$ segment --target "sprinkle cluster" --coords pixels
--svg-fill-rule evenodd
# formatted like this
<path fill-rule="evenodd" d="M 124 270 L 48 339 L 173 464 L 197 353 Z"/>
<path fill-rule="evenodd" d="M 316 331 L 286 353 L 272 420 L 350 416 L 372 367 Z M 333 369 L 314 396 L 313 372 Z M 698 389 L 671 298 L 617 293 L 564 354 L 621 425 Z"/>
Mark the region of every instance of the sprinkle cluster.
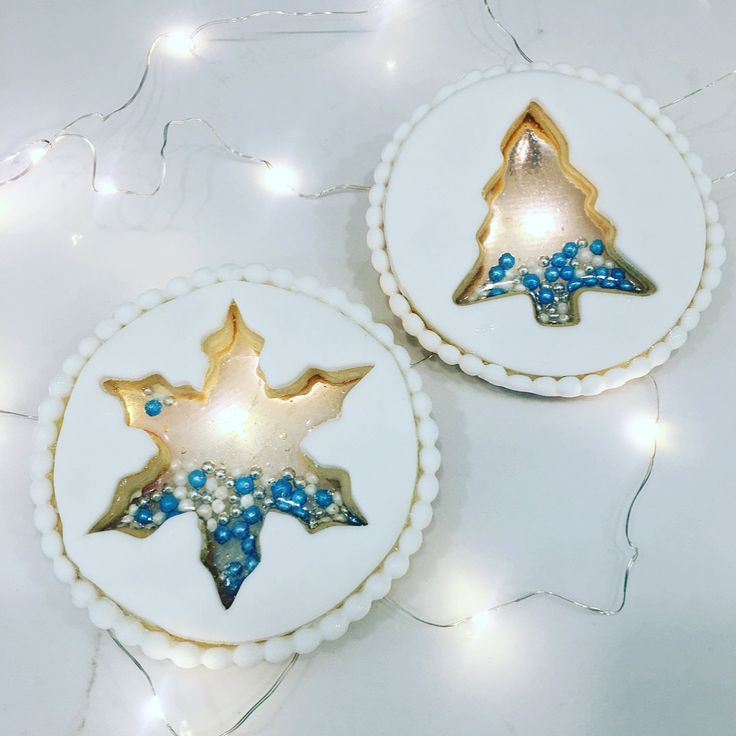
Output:
<path fill-rule="evenodd" d="M 260 468 L 253 467 L 245 473 L 228 471 L 208 461 L 197 467 L 190 463 L 187 468 L 172 467 L 168 483 L 164 482 L 142 490 L 121 518 L 118 527 L 133 530 L 153 530 L 174 516 L 191 511 L 200 517 L 207 541 L 207 557 L 205 562 L 214 576 L 220 597 L 226 608 L 231 605 L 245 578 L 255 570 L 260 561 L 259 537 L 265 515 L 272 510 L 293 515 L 312 531 L 323 525 L 340 523 L 356 526 L 366 525 L 365 521 L 346 506 L 339 490 L 332 483 L 320 483 L 318 476 L 297 477 L 292 469 L 286 468 L 275 478 L 263 479 Z"/>
<path fill-rule="evenodd" d="M 560 251 L 550 256 L 540 256 L 537 262 L 517 264 L 515 256 L 509 252 L 501 254 L 497 264 L 491 267 L 488 274 L 489 280 L 485 296 L 490 298 L 517 293 L 527 293 L 533 298 L 538 321 L 544 324 L 564 324 L 571 321 L 571 296 L 578 290 L 592 288 L 611 289 L 626 292 L 637 292 L 641 290 L 622 268 L 606 257 L 605 245 L 599 238 L 589 243 L 582 239 L 575 242 L 567 242 Z"/>
<path fill-rule="evenodd" d="M 153 417 L 160 415 L 164 408 L 175 404 L 175 400 L 173 396 L 168 395 L 164 396 L 159 396 L 150 388 L 145 388 L 143 392 L 147 399 L 144 405 L 144 411 L 148 416 Z"/>

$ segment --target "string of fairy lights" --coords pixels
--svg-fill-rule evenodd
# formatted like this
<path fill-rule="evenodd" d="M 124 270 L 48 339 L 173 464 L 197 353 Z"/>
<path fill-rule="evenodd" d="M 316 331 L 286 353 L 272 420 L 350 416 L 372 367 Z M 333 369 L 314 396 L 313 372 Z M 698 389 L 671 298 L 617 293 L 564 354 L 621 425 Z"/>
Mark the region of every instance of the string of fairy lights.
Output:
<path fill-rule="evenodd" d="M 66 140 L 77 140 L 86 145 L 91 155 L 90 187 L 99 195 L 119 195 L 139 197 L 153 197 L 159 192 L 166 178 L 168 148 L 172 129 L 186 125 L 199 125 L 207 130 L 220 148 L 236 160 L 266 169 L 270 188 L 311 200 L 342 193 L 368 191 L 368 184 L 336 184 L 314 192 L 300 191 L 292 168 L 277 165 L 267 158 L 245 152 L 226 140 L 217 128 L 204 116 L 169 119 L 162 127 L 159 177 L 147 191 L 130 189 L 98 177 L 98 155 L 94 142 L 74 128 L 81 122 L 92 118 L 104 123 L 133 105 L 141 94 L 149 78 L 152 60 L 159 48 L 179 56 L 196 53 L 199 37 L 213 27 L 251 22 L 269 15 L 304 19 L 329 16 L 368 16 L 387 5 L 392 0 L 381 0 L 370 7 L 354 10 L 326 10 L 308 11 L 266 10 L 229 18 L 216 19 L 204 22 L 190 32 L 169 32 L 158 35 L 148 48 L 143 71 L 133 92 L 123 102 L 107 112 L 94 111 L 79 115 L 51 135 L 36 140 L 0 160 L 0 167 L 10 167 L 13 171 L 0 180 L 0 187 L 10 185 L 32 172 L 47 155 Z M 434 628 L 448 629 L 470 624 L 479 629 L 485 629 L 493 612 L 535 597 L 546 597 L 556 599 L 595 615 L 612 616 L 621 612 L 626 605 L 630 575 L 640 552 L 629 533 L 635 506 L 651 476 L 657 454 L 657 438 L 660 427 L 660 393 L 655 379 L 650 376 L 656 402 L 652 417 L 643 419 L 637 431 L 637 439 L 651 447 L 646 470 L 626 509 L 624 530 L 629 556 L 623 574 L 619 604 L 612 608 L 602 608 L 550 590 L 533 590 L 454 620 L 438 621 L 422 615 L 389 597 L 384 603 L 415 621 Z M 165 716 L 154 682 L 142 662 L 111 633 L 112 640 L 132 662 L 146 680 L 151 696 L 149 708 L 162 722 L 172 736 L 188 736 L 189 732 L 176 729 Z M 267 691 L 231 726 L 217 736 L 230 736 L 244 724 L 256 710 L 271 698 L 298 660 L 295 654 L 285 665 Z M 491 0 L 482 0 L 483 8 L 497 28 L 509 38 L 520 58 L 529 63 L 533 63 L 516 36 L 501 22 L 491 5 Z M 736 74 L 736 68 L 661 106 L 668 109 L 711 88 Z M 35 421 L 36 415 L 0 408 L 0 414 Z M 712 180 L 717 183 L 736 175 L 735 168 Z"/>
<path fill-rule="evenodd" d="M 82 120 L 95 119 L 104 123 L 131 107 L 143 92 L 150 76 L 153 58 L 160 47 L 179 57 L 196 54 L 198 38 L 210 29 L 220 26 L 242 24 L 271 16 L 297 18 L 313 18 L 335 16 L 355 17 L 370 15 L 387 5 L 392 0 L 380 0 L 370 7 L 353 10 L 294 11 L 277 9 L 257 11 L 249 14 L 206 21 L 190 31 L 172 31 L 159 34 L 150 45 L 146 54 L 143 71 L 133 92 L 122 102 L 107 112 L 93 111 L 80 114 L 48 137 L 37 139 L 0 159 L 0 166 L 17 167 L 12 173 L 0 178 L 0 187 L 16 182 L 34 170 L 48 154 L 62 143 L 69 140 L 84 143 L 91 155 L 90 187 L 96 193 L 102 195 L 121 195 L 150 198 L 158 194 L 165 181 L 167 172 L 167 149 L 170 143 L 171 129 L 188 125 L 201 125 L 214 139 L 218 147 L 238 161 L 263 167 L 267 173 L 266 183 L 272 190 L 290 193 L 304 199 L 318 199 L 339 193 L 369 191 L 371 185 L 350 183 L 332 185 L 317 191 L 308 192 L 298 189 L 295 171 L 288 166 L 278 165 L 266 158 L 243 151 L 226 140 L 215 125 L 205 117 L 197 116 L 170 119 L 163 124 L 159 153 L 160 163 L 159 175 L 155 183 L 147 190 L 131 189 L 117 185 L 111 179 L 98 177 L 98 149 L 89 137 L 74 129 Z M 534 61 L 523 48 L 518 39 L 500 20 L 492 8 L 489 0 L 482 0 L 483 7 L 494 23 L 511 41 L 520 57 L 529 64 Z M 663 105 L 663 109 L 673 106 L 717 85 L 736 74 L 734 69 Z M 712 180 L 717 183 L 736 175 L 735 168 Z"/>

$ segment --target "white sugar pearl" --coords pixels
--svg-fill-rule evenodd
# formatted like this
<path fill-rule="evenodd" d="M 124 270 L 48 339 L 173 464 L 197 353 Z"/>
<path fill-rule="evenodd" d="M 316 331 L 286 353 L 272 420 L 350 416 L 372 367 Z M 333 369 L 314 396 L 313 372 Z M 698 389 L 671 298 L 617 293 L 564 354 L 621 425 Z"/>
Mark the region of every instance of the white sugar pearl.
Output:
<path fill-rule="evenodd" d="M 231 494 L 228 488 L 224 486 L 218 486 L 214 493 L 216 499 L 225 499 Z"/>
<path fill-rule="evenodd" d="M 159 526 L 164 523 L 167 518 L 165 512 L 157 511 L 153 516 L 153 523 Z"/>
<path fill-rule="evenodd" d="M 557 311 L 561 314 L 568 314 L 569 308 L 568 304 L 564 302 L 561 302 L 557 304 Z"/>
<path fill-rule="evenodd" d="M 218 524 L 216 520 L 212 518 L 211 518 L 206 521 L 206 527 L 208 531 L 212 532 L 216 529 Z"/>
<path fill-rule="evenodd" d="M 197 514 L 203 519 L 209 519 L 212 515 L 213 511 L 212 507 L 206 504 L 201 504 L 197 509 Z"/>
<path fill-rule="evenodd" d="M 315 650 L 321 641 L 321 636 L 313 627 L 305 627 L 296 631 L 292 636 L 292 641 L 295 651 L 301 654 L 306 654 Z"/>
<path fill-rule="evenodd" d="M 236 665 L 242 667 L 250 667 L 262 661 L 263 657 L 263 644 L 248 643 L 238 646 L 233 652 L 233 660 Z"/>
<path fill-rule="evenodd" d="M 192 500 L 188 498 L 183 498 L 180 502 L 177 509 L 181 512 L 193 511 L 196 508 Z"/>
<path fill-rule="evenodd" d="M 589 263 L 593 258 L 593 254 L 587 249 L 581 249 L 577 256 L 577 260 L 582 263 Z"/>
<path fill-rule="evenodd" d="M 286 660 L 294 651 L 290 640 L 284 637 L 277 637 L 269 640 L 264 643 L 263 654 L 266 661 L 273 663 L 280 663 Z"/>
<path fill-rule="evenodd" d="M 224 512 L 226 507 L 225 503 L 221 499 L 217 499 L 211 504 L 212 511 L 216 514 L 220 514 Z"/>
<path fill-rule="evenodd" d="M 246 494 L 241 497 L 240 502 L 241 507 L 245 509 L 251 506 L 254 502 L 252 497 L 250 494 Z"/>
<path fill-rule="evenodd" d="M 334 503 L 333 503 L 328 506 L 327 506 L 326 510 L 328 514 L 333 515 L 337 514 L 339 511 L 339 507 Z"/>
<path fill-rule="evenodd" d="M 602 256 L 598 255 L 594 255 L 592 259 L 592 263 L 595 267 L 599 267 L 604 265 L 605 260 Z"/>
<path fill-rule="evenodd" d="M 342 496 L 340 492 L 334 492 L 333 495 L 333 499 L 335 503 L 335 504 L 340 505 L 342 504 Z"/>
<path fill-rule="evenodd" d="M 577 277 L 581 277 L 585 276 L 585 270 L 581 268 L 577 268 L 576 270 L 575 268 L 575 274 Z"/>
<path fill-rule="evenodd" d="M 183 499 L 187 497 L 187 490 L 184 486 L 178 485 L 174 490 L 173 495 L 179 500 Z"/>
<path fill-rule="evenodd" d="M 233 664 L 233 653 L 231 649 L 224 647 L 211 647 L 202 654 L 201 661 L 204 666 L 212 670 L 221 670 Z"/>
<path fill-rule="evenodd" d="M 174 477 L 175 483 L 179 486 L 183 486 L 187 481 L 187 474 L 183 472 L 177 472 Z"/>
<path fill-rule="evenodd" d="M 308 496 L 312 496 L 316 493 L 317 489 L 316 485 L 312 484 L 314 483 L 310 483 L 304 488 L 305 492 Z"/>
<path fill-rule="evenodd" d="M 218 482 L 216 478 L 212 477 L 208 478 L 205 484 L 205 488 L 210 491 L 214 491 L 216 490 L 218 486 Z"/>

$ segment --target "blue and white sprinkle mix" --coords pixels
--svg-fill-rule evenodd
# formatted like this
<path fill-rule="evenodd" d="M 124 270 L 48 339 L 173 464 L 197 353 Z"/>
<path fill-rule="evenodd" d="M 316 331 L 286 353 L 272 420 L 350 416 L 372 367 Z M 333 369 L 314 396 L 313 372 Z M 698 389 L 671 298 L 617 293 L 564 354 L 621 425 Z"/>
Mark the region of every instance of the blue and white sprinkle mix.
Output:
<path fill-rule="evenodd" d="M 634 278 L 607 256 L 605 245 L 599 238 L 589 243 L 584 240 L 566 243 L 559 252 L 539 258 L 536 264 L 519 264 L 517 258 L 510 252 L 504 253 L 498 258 L 498 263 L 490 268 L 488 273 L 489 283 L 486 288 L 485 297 L 489 299 L 501 296 L 522 293 L 528 294 L 534 302 L 536 317 L 541 324 L 574 324 L 578 318 L 574 312 L 575 304 L 572 298 L 575 292 L 586 289 L 602 289 L 634 293 L 640 293 L 642 289 Z"/>
<path fill-rule="evenodd" d="M 311 531 L 332 524 L 364 526 L 367 522 L 347 506 L 338 487 L 329 481 L 321 482 L 315 475 L 304 479 L 296 477 L 291 469 L 284 469 L 276 478 L 264 480 L 258 467 L 245 473 L 230 474 L 223 468 L 217 468 L 209 461 L 185 473 L 180 472 L 171 476 L 172 483 L 142 492 L 133 502 L 120 520 L 117 528 L 153 531 L 171 518 L 186 512 L 194 512 L 199 516 L 206 540 L 206 556 L 203 560 L 213 576 L 221 600 L 226 609 L 231 606 L 243 582 L 258 566 L 261 560 L 259 538 L 266 515 L 272 510 L 293 516 Z"/>

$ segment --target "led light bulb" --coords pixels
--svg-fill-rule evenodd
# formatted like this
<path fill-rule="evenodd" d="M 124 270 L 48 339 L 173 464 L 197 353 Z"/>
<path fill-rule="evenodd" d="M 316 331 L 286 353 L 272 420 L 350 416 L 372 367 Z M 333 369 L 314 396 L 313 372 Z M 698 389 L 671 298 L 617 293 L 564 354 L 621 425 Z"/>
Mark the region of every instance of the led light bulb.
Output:
<path fill-rule="evenodd" d="M 118 188 L 113 181 L 107 178 L 99 179 L 96 186 L 97 193 L 104 195 L 109 195 L 114 194 L 119 192 Z"/>
<path fill-rule="evenodd" d="M 194 40 L 190 34 L 185 31 L 177 30 L 165 34 L 164 38 L 164 42 L 166 50 L 173 55 L 180 56 L 186 56 L 192 53 L 195 47 Z"/>
<path fill-rule="evenodd" d="M 627 425 L 626 430 L 629 437 L 635 445 L 646 449 L 650 449 L 653 443 L 661 438 L 661 424 L 657 422 L 653 416 L 637 415 L 630 419 Z"/>
<path fill-rule="evenodd" d="M 164 714 L 162 705 L 158 697 L 152 696 L 145 706 L 145 713 L 149 719 L 157 719 L 164 720 Z"/>
<path fill-rule="evenodd" d="M 283 165 L 276 165 L 266 169 L 264 177 L 264 184 L 268 190 L 278 194 L 294 193 L 298 183 L 299 178 L 297 173 L 293 168 Z"/>
<path fill-rule="evenodd" d="M 28 155 L 30 160 L 33 165 L 36 165 L 46 154 L 49 148 L 45 147 L 37 147 L 30 150 Z"/>

